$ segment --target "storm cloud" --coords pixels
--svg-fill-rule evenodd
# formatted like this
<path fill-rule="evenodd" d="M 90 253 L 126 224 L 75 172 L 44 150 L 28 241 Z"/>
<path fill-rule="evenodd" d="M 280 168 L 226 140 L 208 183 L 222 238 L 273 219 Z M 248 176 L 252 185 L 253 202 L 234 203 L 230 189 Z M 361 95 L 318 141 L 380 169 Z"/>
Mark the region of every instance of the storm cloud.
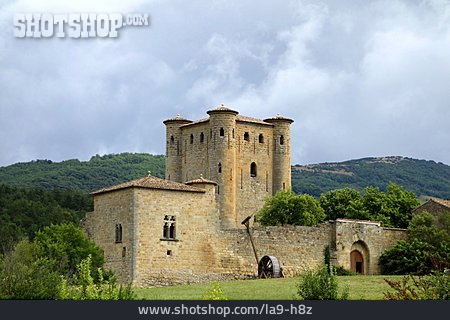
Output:
<path fill-rule="evenodd" d="M 165 153 L 165 133 L 162 121 L 177 114 L 194 120 L 206 117 L 206 111 L 222 103 L 248 116 L 264 118 L 280 113 L 295 120 L 292 126 L 292 162 L 300 164 L 339 161 L 368 156 L 399 155 L 450 163 L 450 5 L 448 1 L 200 1 L 63 1 L 27 1 L 5 1 L 0 7 L 0 166 L 36 159 L 64 160 L 74 158 L 85 160 L 96 154 L 130 152 Z M 30 12 L 47 13 L 149 13 L 150 26 L 129 26 L 119 29 L 119 38 L 13 38 L 13 14 Z"/>

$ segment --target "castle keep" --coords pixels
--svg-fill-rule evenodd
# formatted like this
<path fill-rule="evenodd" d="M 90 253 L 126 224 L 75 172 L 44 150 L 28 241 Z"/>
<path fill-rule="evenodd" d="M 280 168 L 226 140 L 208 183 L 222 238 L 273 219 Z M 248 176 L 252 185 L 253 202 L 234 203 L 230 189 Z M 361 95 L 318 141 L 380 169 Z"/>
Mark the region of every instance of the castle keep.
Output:
<path fill-rule="evenodd" d="M 164 121 L 166 128 L 166 179 L 182 183 L 195 179 L 201 176 L 217 183 L 217 199 L 219 208 L 221 225 L 225 230 L 239 227 L 242 220 L 260 209 L 266 197 L 273 195 L 280 189 L 290 189 L 291 185 L 290 154 L 290 125 L 293 120 L 279 116 L 263 120 L 256 119 L 239 115 L 237 111 L 222 106 L 208 111 L 209 118 L 193 122 L 182 118 L 178 116 Z"/>
<path fill-rule="evenodd" d="M 262 206 L 265 198 L 283 189 L 291 189 L 290 150 L 290 125 L 294 121 L 279 115 L 263 120 L 242 116 L 236 111 L 222 105 L 206 112 L 209 117 L 198 121 L 191 121 L 178 116 L 164 121 L 166 128 L 166 180 L 150 176 L 99 190 L 94 193 L 94 211 L 86 215 L 83 225 L 89 237 L 104 249 L 106 267 L 113 269 L 123 282 L 131 282 L 137 286 L 145 286 L 195 282 L 204 280 L 255 275 L 258 269 L 248 234 L 241 224 L 242 220 L 258 211 Z M 332 264 L 366 274 L 379 273 L 378 258 L 383 251 L 405 237 L 405 230 L 385 228 L 374 222 L 340 219 L 311 227 L 298 226 L 274 227 L 252 226 L 251 231 L 259 257 L 267 255 L 276 256 L 283 265 L 283 273 L 287 276 L 292 276 L 323 263 L 325 248 L 330 248 Z"/>

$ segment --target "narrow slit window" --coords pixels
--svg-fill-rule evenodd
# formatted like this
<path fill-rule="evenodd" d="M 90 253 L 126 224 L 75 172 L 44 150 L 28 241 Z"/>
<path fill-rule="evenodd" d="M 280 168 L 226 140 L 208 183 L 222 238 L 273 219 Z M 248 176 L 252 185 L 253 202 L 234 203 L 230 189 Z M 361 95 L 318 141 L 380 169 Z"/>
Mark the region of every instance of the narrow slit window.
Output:
<path fill-rule="evenodd" d="M 222 128 L 221 127 L 219 133 L 220 137 L 224 137 L 224 129 Z"/>
<path fill-rule="evenodd" d="M 250 168 L 250 176 L 252 177 L 256 177 L 257 175 L 257 166 L 255 162 L 252 162 Z"/>
<path fill-rule="evenodd" d="M 200 137 L 200 143 L 203 143 L 204 141 L 204 134 L 205 133 L 201 132 Z"/>
<path fill-rule="evenodd" d="M 194 140 L 194 137 L 192 133 L 190 136 L 190 144 L 193 144 Z"/>
<path fill-rule="evenodd" d="M 220 162 L 218 165 L 218 173 L 222 173 L 222 166 Z"/>
<path fill-rule="evenodd" d="M 262 143 L 260 144 L 264 143 L 264 138 L 263 134 L 259 134 L 259 143 Z"/>
<path fill-rule="evenodd" d="M 174 138 L 172 135 L 170 138 L 170 144 L 172 144 L 173 146 L 174 142 Z"/>
<path fill-rule="evenodd" d="M 284 137 L 282 134 L 280 137 L 280 145 L 284 145 Z"/>
<path fill-rule="evenodd" d="M 115 243 L 121 243 L 122 241 L 122 225 L 120 224 L 116 224 L 115 227 Z"/>
<path fill-rule="evenodd" d="M 250 139 L 249 134 L 250 133 L 246 132 L 244 134 L 244 139 L 245 141 L 249 141 Z"/>

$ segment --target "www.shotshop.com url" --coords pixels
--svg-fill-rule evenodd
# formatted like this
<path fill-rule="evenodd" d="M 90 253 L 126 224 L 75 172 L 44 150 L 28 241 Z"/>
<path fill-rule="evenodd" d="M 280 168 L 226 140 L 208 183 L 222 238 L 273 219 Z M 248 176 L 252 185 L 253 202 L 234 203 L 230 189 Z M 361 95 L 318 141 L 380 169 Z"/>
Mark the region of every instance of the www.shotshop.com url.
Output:
<path fill-rule="evenodd" d="M 162 315 L 217 315 L 225 317 L 229 315 L 280 315 L 284 314 L 295 315 L 312 315 L 312 307 L 301 304 L 291 304 L 287 306 L 280 304 L 271 305 L 266 303 L 264 303 L 258 306 L 238 306 L 234 307 L 211 305 L 212 304 L 204 305 L 195 305 L 187 306 L 183 304 L 174 307 L 150 306 L 138 306 L 138 314 L 151 316 Z"/>

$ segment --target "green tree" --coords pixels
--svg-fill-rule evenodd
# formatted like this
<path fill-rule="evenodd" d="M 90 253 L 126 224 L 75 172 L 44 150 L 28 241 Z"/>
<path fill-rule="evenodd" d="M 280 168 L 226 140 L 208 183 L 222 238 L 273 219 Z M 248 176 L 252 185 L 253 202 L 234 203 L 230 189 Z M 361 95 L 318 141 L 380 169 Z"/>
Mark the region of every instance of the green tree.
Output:
<path fill-rule="evenodd" d="M 446 211 L 438 214 L 436 216 L 426 212 L 415 214 L 407 229 L 408 237 L 406 241 L 400 241 L 392 248 L 385 251 L 381 256 L 379 261 L 385 274 L 427 274 L 434 270 L 442 271 L 446 268 L 450 268 L 450 212 Z"/>
<path fill-rule="evenodd" d="M 386 193 L 380 191 L 378 187 L 366 187 L 362 201 L 366 213 L 363 214 L 366 219 L 380 221 L 385 226 L 403 228 L 407 228 L 409 222 L 412 216 L 412 210 L 419 205 L 419 201 L 412 192 L 406 190 L 402 187 L 391 182 L 388 186 Z"/>
<path fill-rule="evenodd" d="M 4 257 L 3 266 L 0 270 L 0 299 L 54 299 L 58 297 L 59 293 L 59 288 L 61 281 L 60 275 L 53 270 L 51 262 L 46 258 L 41 256 L 42 252 L 37 244 L 24 239 L 16 245 L 13 251 L 8 252 Z"/>
<path fill-rule="evenodd" d="M 320 205 L 323 209 L 327 220 L 334 220 L 338 218 L 351 217 L 356 217 L 362 213 L 364 214 L 365 211 L 363 207 L 362 198 L 360 194 L 357 190 L 350 188 L 344 188 L 332 190 L 322 194 L 320 197 Z"/>
<path fill-rule="evenodd" d="M 53 225 L 46 227 L 41 231 L 37 232 L 34 241 L 38 244 L 42 251 L 42 256 L 47 257 L 54 262 L 56 270 L 61 274 L 69 276 L 75 273 L 78 264 L 84 259 L 91 255 L 92 259 L 92 271 L 95 275 L 97 269 L 103 266 L 104 259 L 103 250 L 89 240 L 81 229 L 71 224 L 63 224 L 61 225 Z"/>
<path fill-rule="evenodd" d="M 420 203 L 414 194 L 414 193 L 406 190 L 402 187 L 392 182 L 388 185 L 387 192 L 387 198 L 388 212 L 391 223 L 395 227 L 403 228 L 407 228 L 410 221 L 412 217 L 412 212 Z"/>
<path fill-rule="evenodd" d="M 263 207 L 257 214 L 257 221 L 264 225 L 305 225 L 310 226 L 315 225 L 321 222 L 325 219 L 325 215 L 317 200 L 308 195 L 296 195 L 291 191 L 286 191 L 280 190 L 275 196 L 267 198 Z"/>

